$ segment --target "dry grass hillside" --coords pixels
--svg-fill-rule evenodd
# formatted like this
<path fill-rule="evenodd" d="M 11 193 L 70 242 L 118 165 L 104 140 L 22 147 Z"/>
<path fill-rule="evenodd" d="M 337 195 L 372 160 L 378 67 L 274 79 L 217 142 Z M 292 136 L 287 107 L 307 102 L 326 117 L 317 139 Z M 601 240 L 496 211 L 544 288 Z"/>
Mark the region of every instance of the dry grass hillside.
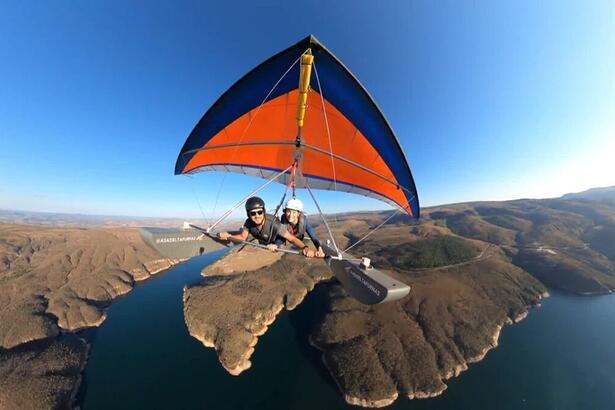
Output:
<path fill-rule="evenodd" d="M 429 268 L 458 262 L 473 257 L 473 250 L 487 245 L 502 248 L 512 263 L 527 271 L 550 287 L 579 294 L 594 294 L 611 293 L 615 288 L 615 194 L 615 187 L 568 195 L 558 199 L 463 203 L 424 209 L 418 223 L 403 215 L 398 215 L 354 248 L 351 253 L 371 257 L 378 266 L 395 269 Z M 343 248 L 362 237 L 388 217 L 391 212 L 349 214 L 338 216 L 331 222 L 335 237 Z M 326 237 L 324 228 L 319 225 L 318 232 L 322 237 Z M 318 217 L 312 216 L 312 220 L 318 225 Z"/>
<path fill-rule="evenodd" d="M 137 229 L 117 228 L 112 229 L 94 228 L 64 228 L 36 225 L 0 224 L 0 409 L 46 409 L 71 408 L 75 393 L 79 385 L 87 354 L 87 344 L 74 336 L 55 337 L 62 331 L 75 331 L 86 327 L 97 326 L 105 320 L 105 309 L 112 299 L 131 290 L 136 282 L 171 266 L 179 261 L 164 259 L 141 241 Z"/>
<path fill-rule="evenodd" d="M 234 249 L 225 257 L 205 269 L 202 274 L 207 278 L 204 283 L 184 289 L 184 316 L 189 333 L 208 347 L 213 347 L 217 351 L 220 362 L 229 373 L 237 375 L 251 366 L 250 358 L 260 335 L 264 334 L 283 308 L 291 310 L 298 306 L 319 281 L 331 277 L 331 273 L 321 258 L 308 260 L 301 256 L 276 253 L 247 246 Z"/>
<path fill-rule="evenodd" d="M 75 336 L 70 335 L 66 337 L 42 340 L 22 345 L 12 350 L 10 354 L 0 354 L 0 409 L 68 409 L 72 408 L 74 396 L 81 379 L 81 373 L 86 365 L 87 344 Z"/>
<path fill-rule="evenodd" d="M 323 352 L 323 360 L 349 403 L 372 407 L 378 407 L 392 403 L 399 395 L 411 398 L 422 398 L 440 395 L 446 388 L 445 381 L 466 369 L 468 364 L 481 360 L 489 350 L 496 346 L 502 325 L 524 318 L 530 306 L 536 305 L 545 294 L 545 288 L 527 273 L 513 265 L 501 254 L 494 254 L 489 257 L 469 264 L 412 273 L 388 272 L 413 287 L 409 296 L 399 301 L 373 306 L 365 306 L 348 297 L 341 287 L 330 288 L 330 309 L 311 337 L 312 343 Z"/>
<path fill-rule="evenodd" d="M 105 318 L 105 306 L 114 298 L 131 290 L 135 282 L 147 278 L 152 274 L 167 268 L 177 262 L 162 258 L 141 240 L 137 231 L 132 229 L 95 229 L 61 228 L 21 225 L 0 225 L 0 318 L 0 348 L 10 348 L 28 341 L 54 336 L 62 329 L 71 331 L 100 324 Z"/>
<path fill-rule="evenodd" d="M 437 395 L 445 389 L 444 381 L 467 368 L 467 364 L 481 359 L 488 350 L 496 345 L 501 325 L 524 318 L 528 307 L 536 304 L 545 293 L 544 285 L 580 294 L 612 293 L 615 284 L 615 190 L 588 197 L 581 194 L 559 199 L 457 204 L 425 209 L 420 223 L 399 214 L 352 249 L 351 254 L 371 257 L 374 265 L 412 286 L 411 294 L 400 302 L 370 307 L 363 306 L 347 296 L 342 288 L 332 289 L 330 310 L 312 336 L 313 343 L 323 351 L 323 358 L 348 402 L 366 406 L 389 405 L 400 394 L 411 398 Z M 383 222 L 391 212 L 346 214 L 331 218 L 332 231 L 342 249 L 354 243 Z M 314 218 L 321 236 L 326 238 L 323 226 Z"/>

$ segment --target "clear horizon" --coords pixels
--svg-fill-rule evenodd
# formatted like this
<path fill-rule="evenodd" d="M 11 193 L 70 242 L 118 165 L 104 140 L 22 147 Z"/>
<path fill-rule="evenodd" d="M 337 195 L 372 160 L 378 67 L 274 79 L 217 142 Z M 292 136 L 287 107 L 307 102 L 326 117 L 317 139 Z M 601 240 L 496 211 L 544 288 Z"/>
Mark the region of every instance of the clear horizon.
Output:
<path fill-rule="evenodd" d="M 306 2 L 302 13 L 290 4 L 276 2 L 208 5 L 197 2 L 130 4 L 115 2 L 80 4 L 64 1 L 31 5 L 11 1 L 3 3 L 0 19 L 0 151 L 0 209 L 92 215 L 194 218 L 214 218 L 260 184 L 262 180 L 241 175 L 205 173 L 189 177 L 173 176 L 174 161 L 189 132 L 219 95 L 255 65 L 309 34 L 314 34 L 357 76 L 377 102 L 400 140 L 414 175 L 422 207 L 472 201 L 496 201 L 526 198 L 549 198 L 615 184 L 615 40 L 615 3 L 608 1 L 548 1 L 537 4 L 528 0 L 514 3 L 452 2 L 441 3 L 393 1 L 382 7 L 368 1 Z M 317 195 L 325 213 L 389 209 L 388 205 L 356 195 L 318 191 Z M 270 205 L 278 202 L 284 187 L 271 185 L 262 195 Z M 298 191 L 310 214 L 316 211 L 305 192 Z"/>
<path fill-rule="evenodd" d="M 190 217 L 174 216 L 145 216 L 121 214 L 110 214 L 80 213 L 57 212 L 49 211 L 35 211 L 24 209 L 20 209 L 0 208 L 0 212 L 13 212 L 36 213 L 60 215 L 69 215 L 91 217 L 106 217 L 129 218 L 173 219 L 185 220 L 190 219 L 203 219 L 202 215 L 198 215 Z M 520 200 L 530 200 L 553 199 L 559 198 L 567 194 L 573 194 L 583 192 L 588 190 L 581 191 L 569 192 L 564 194 L 552 197 L 532 198 L 531 197 L 495 200 L 466 201 L 432 205 L 428 206 L 421 206 L 421 209 L 432 208 L 442 206 L 455 205 L 464 203 L 481 202 L 502 202 Z M 370 212 L 393 211 L 395 209 L 387 208 L 377 209 L 365 210 L 359 209 L 355 211 L 343 211 L 334 213 L 324 212 L 326 214 L 337 214 L 345 212 Z M 241 210 L 227 219 L 229 220 L 243 220 L 245 217 Z M 587 190 L 611 188 L 615 188 L 615 186 L 607 186 L 603 187 L 592 187 Z M 209 216 L 207 219 L 210 220 Z"/>

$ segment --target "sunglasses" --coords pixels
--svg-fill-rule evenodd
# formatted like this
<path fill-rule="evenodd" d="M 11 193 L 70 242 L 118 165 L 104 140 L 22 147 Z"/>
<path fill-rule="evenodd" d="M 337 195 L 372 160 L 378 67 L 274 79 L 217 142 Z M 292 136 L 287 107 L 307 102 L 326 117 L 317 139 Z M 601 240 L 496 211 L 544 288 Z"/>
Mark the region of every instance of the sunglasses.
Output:
<path fill-rule="evenodd" d="M 249 214 L 249 216 L 254 216 L 261 215 L 265 212 L 262 210 L 257 210 L 255 211 L 251 211 L 247 214 Z"/>

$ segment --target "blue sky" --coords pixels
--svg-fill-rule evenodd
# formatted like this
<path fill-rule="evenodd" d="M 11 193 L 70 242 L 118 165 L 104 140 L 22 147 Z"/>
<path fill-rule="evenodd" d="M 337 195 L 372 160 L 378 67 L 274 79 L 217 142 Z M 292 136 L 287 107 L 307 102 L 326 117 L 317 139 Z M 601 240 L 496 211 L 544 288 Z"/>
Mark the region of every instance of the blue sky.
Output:
<path fill-rule="evenodd" d="M 200 217 L 218 214 L 262 182 L 245 176 L 204 173 L 191 178 L 173 175 L 174 161 L 189 132 L 209 106 L 242 75 L 269 56 L 313 33 L 353 71 L 379 104 L 404 147 L 416 181 L 422 206 L 464 201 L 554 196 L 598 186 L 615 185 L 615 1 L 412 1 L 201 2 L 103 1 L 1 2 L 0 11 L 0 208 L 43 211 L 155 216 Z M 324 209 L 330 212 L 388 207 L 376 201 L 347 194 L 318 192 Z M 284 190 L 279 185 L 267 190 L 263 196 L 272 204 Z"/>

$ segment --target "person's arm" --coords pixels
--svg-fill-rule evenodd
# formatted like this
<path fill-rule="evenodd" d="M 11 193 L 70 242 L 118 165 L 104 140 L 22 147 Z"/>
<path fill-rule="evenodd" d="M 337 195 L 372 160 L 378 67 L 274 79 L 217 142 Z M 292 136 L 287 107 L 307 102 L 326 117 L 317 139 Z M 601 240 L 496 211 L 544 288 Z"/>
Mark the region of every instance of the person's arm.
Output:
<path fill-rule="evenodd" d="M 292 243 L 295 246 L 301 250 L 303 255 L 308 257 L 312 257 L 314 256 L 314 252 L 313 250 L 308 248 L 304 243 L 292 234 L 287 231 L 285 231 L 282 236 L 285 239 Z"/>
<path fill-rule="evenodd" d="M 233 235 L 225 231 L 218 234 L 218 237 L 223 240 L 233 240 L 244 241 L 247 239 L 249 232 L 244 225 L 240 233 Z"/>
<path fill-rule="evenodd" d="M 325 255 L 320 242 L 313 228 L 306 219 L 305 223 L 306 225 L 306 232 L 311 239 L 315 246 L 317 250 L 315 256 L 320 257 L 324 257 Z"/>
<path fill-rule="evenodd" d="M 300 240 L 288 231 L 284 231 L 282 235 L 283 238 L 290 242 L 295 246 L 300 249 L 302 249 L 306 247 L 306 245 Z"/>
<path fill-rule="evenodd" d="M 309 223 L 306 219 L 306 232 L 311 239 L 317 249 L 321 247 L 321 243 L 316 234 L 313 228 Z"/>

